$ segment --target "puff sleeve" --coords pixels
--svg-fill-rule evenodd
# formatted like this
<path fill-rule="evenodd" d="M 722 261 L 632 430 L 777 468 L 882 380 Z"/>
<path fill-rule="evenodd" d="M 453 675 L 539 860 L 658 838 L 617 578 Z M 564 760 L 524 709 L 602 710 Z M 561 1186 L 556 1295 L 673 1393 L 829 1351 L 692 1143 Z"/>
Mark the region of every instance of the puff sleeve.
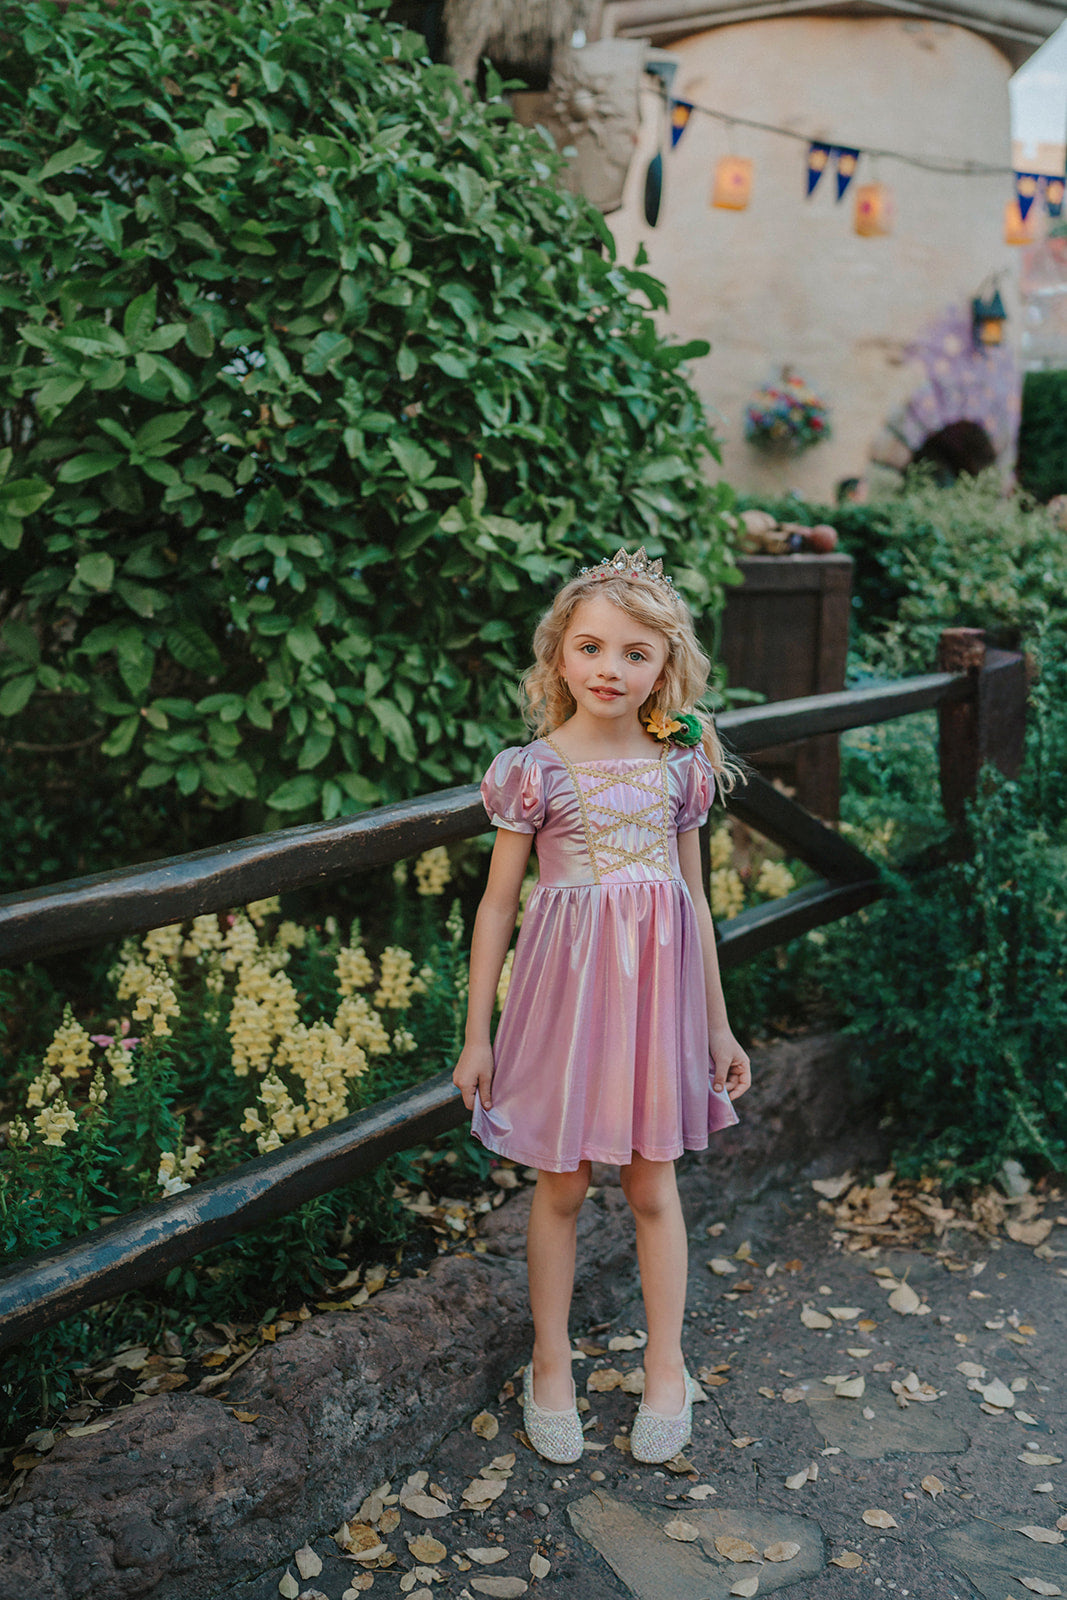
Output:
<path fill-rule="evenodd" d="M 509 747 L 495 757 L 481 785 L 482 800 L 493 827 L 532 835 L 543 825 L 545 806 L 541 768 L 528 747 Z"/>
<path fill-rule="evenodd" d="M 682 833 L 704 825 L 716 795 L 716 776 L 710 760 L 701 745 L 684 751 L 686 762 L 684 770 L 681 774 L 681 802 L 676 821 L 676 832 Z"/>

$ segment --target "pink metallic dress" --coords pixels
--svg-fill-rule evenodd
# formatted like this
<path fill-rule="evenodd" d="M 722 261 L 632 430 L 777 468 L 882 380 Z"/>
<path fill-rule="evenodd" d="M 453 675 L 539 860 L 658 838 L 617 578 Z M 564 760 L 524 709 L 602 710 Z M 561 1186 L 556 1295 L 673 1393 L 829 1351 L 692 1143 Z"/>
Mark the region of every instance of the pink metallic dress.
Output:
<path fill-rule="evenodd" d="M 572 762 L 546 738 L 506 750 L 495 758 L 482 785 L 482 798 L 494 826 L 535 835 L 540 880 L 529 898 L 519 933 L 508 995 L 495 1038 L 491 1109 L 475 1104 L 472 1131 L 490 1150 L 542 1171 L 574 1171 L 584 1159 L 624 1165 L 635 1152 L 656 1161 L 674 1160 L 686 1149 L 706 1149 L 709 1134 L 738 1122 L 730 1099 L 712 1088 L 702 953 L 694 906 L 678 866 L 677 835 L 703 823 L 714 795 L 714 773 L 702 750 L 664 746 L 661 756 Z"/>

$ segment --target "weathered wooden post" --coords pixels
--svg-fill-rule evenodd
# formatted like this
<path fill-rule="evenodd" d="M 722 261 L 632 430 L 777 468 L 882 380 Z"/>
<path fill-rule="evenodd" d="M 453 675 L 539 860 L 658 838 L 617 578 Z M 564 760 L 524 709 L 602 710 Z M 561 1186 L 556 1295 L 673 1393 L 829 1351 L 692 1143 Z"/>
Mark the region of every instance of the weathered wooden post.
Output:
<path fill-rule="evenodd" d="M 1021 653 L 987 647 L 983 630 L 968 628 L 944 629 L 939 641 L 939 668 L 947 672 L 967 672 L 974 681 L 974 694 L 966 700 L 942 703 L 939 707 L 939 759 L 942 802 L 947 817 L 955 823 L 962 819 L 964 804 L 976 795 L 980 768 L 989 761 L 1008 777 L 1017 777 L 1024 756 L 1027 685 L 1025 659 Z"/>

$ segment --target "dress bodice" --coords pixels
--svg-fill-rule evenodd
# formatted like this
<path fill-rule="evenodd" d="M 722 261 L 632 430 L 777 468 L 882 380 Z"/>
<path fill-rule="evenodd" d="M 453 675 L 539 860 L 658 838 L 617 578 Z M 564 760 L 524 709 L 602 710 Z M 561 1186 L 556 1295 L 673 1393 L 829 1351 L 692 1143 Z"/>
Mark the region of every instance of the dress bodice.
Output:
<path fill-rule="evenodd" d="M 541 887 L 568 887 L 679 880 L 677 834 L 704 821 L 714 792 L 714 775 L 703 751 L 668 746 L 646 758 L 606 758 L 584 762 L 571 761 L 550 739 L 538 739 L 527 747 L 503 751 L 495 760 L 483 785 L 483 798 L 494 825 L 535 834 Z"/>

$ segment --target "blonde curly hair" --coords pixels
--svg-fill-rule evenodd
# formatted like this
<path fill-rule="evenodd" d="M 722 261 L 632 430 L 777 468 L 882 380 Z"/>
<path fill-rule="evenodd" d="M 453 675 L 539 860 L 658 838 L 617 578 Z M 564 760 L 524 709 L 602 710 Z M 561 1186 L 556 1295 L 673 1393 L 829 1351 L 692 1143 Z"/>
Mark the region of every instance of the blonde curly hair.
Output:
<path fill-rule="evenodd" d="M 706 691 L 710 662 L 695 637 L 692 615 L 685 601 L 672 587 L 639 574 L 603 577 L 590 573 L 572 578 L 560 591 L 534 631 L 533 646 L 535 661 L 519 681 L 524 715 L 535 734 L 541 736 L 561 726 L 576 711 L 576 703 L 559 671 L 564 640 L 576 610 L 585 600 L 604 597 L 642 626 L 660 634 L 668 645 L 662 685 L 646 699 L 638 712 L 643 721 L 653 712 L 684 712 L 696 715 L 703 726 L 702 745 L 714 769 L 721 791 L 728 792 L 743 773 L 740 764 L 725 754 L 710 716 L 696 704 Z"/>

